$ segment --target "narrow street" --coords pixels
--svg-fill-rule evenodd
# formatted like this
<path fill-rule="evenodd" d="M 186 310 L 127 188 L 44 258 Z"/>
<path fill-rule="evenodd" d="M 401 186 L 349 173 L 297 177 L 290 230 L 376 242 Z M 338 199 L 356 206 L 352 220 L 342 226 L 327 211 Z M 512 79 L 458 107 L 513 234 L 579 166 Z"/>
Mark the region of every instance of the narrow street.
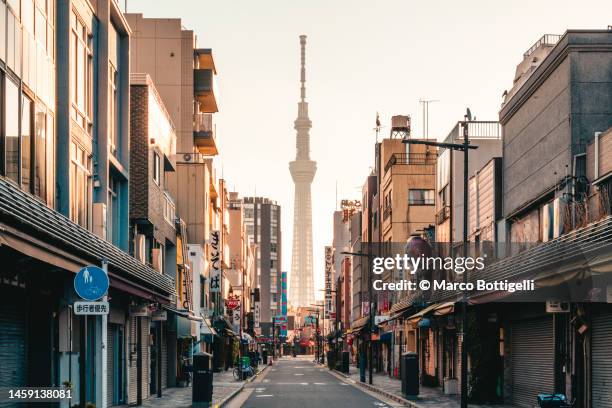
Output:
<path fill-rule="evenodd" d="M 393 407 L 401 405 L 371 395 L 330 373 L 328 369 L 312 362 L 313 356 L 298 356 L 297 358 L 285 357 L 275 361 L 274 366 L 268 368 L 262 376 L 252 383 L 247 385 L 241 393 L 230 402 L 228 406 L 232 408 L 242 407 L 247 408 L 290 407 L 313 407 L 332 408 L 349 407 L 353 408 L 378 407 Z"/>

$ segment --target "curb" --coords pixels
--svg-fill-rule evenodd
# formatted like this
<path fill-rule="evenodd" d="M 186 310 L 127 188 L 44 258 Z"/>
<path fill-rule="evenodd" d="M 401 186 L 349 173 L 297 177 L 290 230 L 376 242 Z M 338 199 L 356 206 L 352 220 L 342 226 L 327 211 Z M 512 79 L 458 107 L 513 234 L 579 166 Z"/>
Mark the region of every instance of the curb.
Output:
<path fill-rule="evenodd" d="M 252 382 L 267 369 L 267 365 L 255 375 L 246 380 L 244 383 L 240 384 L 240 387 L 233 391 L 216 405 L 214 406 L 220 408 L 224 407 L 235 397 L 243 390 L 245 385 Z"/>
<path fill-rule="evenodd" d="M 421 408 L 422 406 L 414 402 L 398 396 L 394 394 L 388 392 L 369 384 L 358 381 L 350 382 L 353 386 L 366 389 L 370 391 L 378 394 L 403 405 L 413 408 Z M 350 375 L 348 375 L 337 370 L 330 370 L 330 372 L 338 376 L 340 376 L 346 379 L 351 379 Z"/>

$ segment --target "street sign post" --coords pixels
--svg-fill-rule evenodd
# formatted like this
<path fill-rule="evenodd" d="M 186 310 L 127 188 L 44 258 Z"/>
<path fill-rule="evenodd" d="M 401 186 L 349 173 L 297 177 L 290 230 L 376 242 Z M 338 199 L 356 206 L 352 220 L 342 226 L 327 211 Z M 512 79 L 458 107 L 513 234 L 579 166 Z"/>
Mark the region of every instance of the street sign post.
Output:
<path fill-rule="evenodd" d="M 87 301 L 76 301 L 73 306 L 74 314 L 77 315 L 108 315 L 109 311 L 109 303 L 105 301 L 93 301 L 95 302 Z"/>
<path fill-rule="evenodd" d="M 109 287 L 109 280 L 107 274 L 102 268 L 95 266 L 87 266 L 78 271 L 74 279 L 74 288 L 77 294 L 83 299 L 89 301 L 95 301 L 103 297 L 106 293 Z"/>

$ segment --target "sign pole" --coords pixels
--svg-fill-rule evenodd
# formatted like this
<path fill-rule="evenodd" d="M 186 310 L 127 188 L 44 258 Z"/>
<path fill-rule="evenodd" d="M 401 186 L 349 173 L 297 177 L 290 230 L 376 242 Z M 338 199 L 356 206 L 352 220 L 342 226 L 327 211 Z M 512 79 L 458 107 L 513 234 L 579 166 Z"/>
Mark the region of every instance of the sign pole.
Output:
<path fill-rule="evenodd" d="M 107 386 L 108 388 L 107 379 L 107 348 L 108 314 L 104 314 L 100 316 L 101 318 L 101 387 L 101 408 L 107 408 L 108 405 L 107 400 Z M 102 269 L 108 277 L 108 260 L 102 260 Z M 102 298 L 103 302 L 108 302 L 108 290 Z"/>

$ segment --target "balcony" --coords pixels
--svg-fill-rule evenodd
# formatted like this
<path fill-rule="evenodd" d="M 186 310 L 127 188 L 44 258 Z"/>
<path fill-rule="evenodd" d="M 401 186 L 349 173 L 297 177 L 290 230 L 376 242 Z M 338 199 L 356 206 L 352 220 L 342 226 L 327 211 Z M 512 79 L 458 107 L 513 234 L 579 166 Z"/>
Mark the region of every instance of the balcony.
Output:
<path fill-rule="evenodd" d="M 396 153 L 392 154 L 385 166 L 385 174 L 393 165 L 436 165 L 437 158 L 437 154 L 433 152 L 429 153 Z"/>
<path fill-rule="evenodd" d="M 501 140 L 501 125 L 496 121 L 467 121 L 469 139 L 492 140 Z M 457 122 L 457 123 L 445 139 L 446 142 L 462 142 L 464 137 L 462 125 L 463 122 Z"/>
<path fill-rule="evenodd" d="M 212 50 L 208 49 L 195 49 L 196 67 L 194 70 L 194 92 L 196 99 L 199 103 L 200 112 L 205 113 L 213 113 L 218 112 L 217 99 L 217 92 L 215 80 L 216 73 L 216 69 L 214 64 L 214 60 L 212 56 Z"/>
<path fill-rule="evenodd" d="M 436 219 L 436 223 L 437 225 L 441 224 L 447 219 L 450 217 L 450 206 L 444 206 L 437 212 L 435 217 Z"/>
<path fill-rule="evenodd" d="M 213 122 L 212 114 L 208 113 L 194 113 L 193 127 L 194 143 L 200 153 L 207 156 L 213 156 L 218 154 L 218 150 L 216 145 L 215 130 Z"/>
<path fill-rule="evenodd" d="M 385 208 L 384 207 L 383 216 L 383 220 L 386 220 L 391 216 L 392 212 L 392 208 L 390 205 Z"/>

